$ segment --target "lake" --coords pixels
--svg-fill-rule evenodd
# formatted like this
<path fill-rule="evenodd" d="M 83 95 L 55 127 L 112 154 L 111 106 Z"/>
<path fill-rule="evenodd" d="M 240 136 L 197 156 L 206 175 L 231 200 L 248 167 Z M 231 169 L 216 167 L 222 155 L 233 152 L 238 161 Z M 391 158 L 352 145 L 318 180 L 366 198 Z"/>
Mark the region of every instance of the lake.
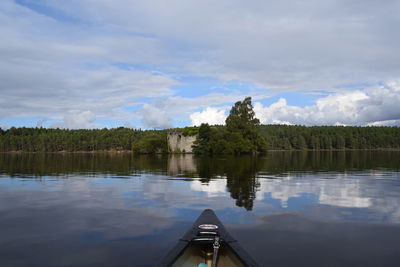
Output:
<path fill-rule="evenodd" d="M 203 209 L 212 208 L 230 232 L 261 266 L 400 266 L 400 152 L 390 151 L 320 152 L 271 152 L 262 156 L 221 157 L 204 158 L 187 155 L 134 156 L 129 154 L 0 154 L 0 266 L 153 266 L 177 241 L 187 230 Z"/>

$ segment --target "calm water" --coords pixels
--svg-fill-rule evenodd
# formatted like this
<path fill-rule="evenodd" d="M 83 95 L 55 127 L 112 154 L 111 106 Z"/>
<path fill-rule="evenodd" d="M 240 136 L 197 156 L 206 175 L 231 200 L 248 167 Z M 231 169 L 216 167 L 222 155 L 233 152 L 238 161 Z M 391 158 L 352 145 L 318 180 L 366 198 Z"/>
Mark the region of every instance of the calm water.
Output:
<path fill-rule="evenodd" d="M 152 266 L 175 244 L 204 208 L 213 208 L 230 232 L 262 266 L 400 266 L 400 152 L 361 152 L 273 152 L 261 157 L 232 157 L 198 158 L 191 156 L 146 156 L 136 157 L 129 155 L 64 155 L 48 154 L 8 155 L 0 154 L 0 266 Z"/>

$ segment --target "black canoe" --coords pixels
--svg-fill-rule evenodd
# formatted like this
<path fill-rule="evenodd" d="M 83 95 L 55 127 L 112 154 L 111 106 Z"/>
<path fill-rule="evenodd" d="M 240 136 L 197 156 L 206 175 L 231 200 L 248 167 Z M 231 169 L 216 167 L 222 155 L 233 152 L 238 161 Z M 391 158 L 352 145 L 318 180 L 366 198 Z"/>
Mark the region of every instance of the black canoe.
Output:
<path fill-rule="evenodd" d="M 208 267 L 216 266 L 221 267 L 229 266 L 232 267 L 244 267 L 242 266 L 254 267 L 258 265 L 246 252 L 232 236 L 228 232 L 212 210 L 206 208 L 198 218 L 193 225 L 179 241 L 177 245 L 166 255 L 158 265 L 160 267 Z"/>

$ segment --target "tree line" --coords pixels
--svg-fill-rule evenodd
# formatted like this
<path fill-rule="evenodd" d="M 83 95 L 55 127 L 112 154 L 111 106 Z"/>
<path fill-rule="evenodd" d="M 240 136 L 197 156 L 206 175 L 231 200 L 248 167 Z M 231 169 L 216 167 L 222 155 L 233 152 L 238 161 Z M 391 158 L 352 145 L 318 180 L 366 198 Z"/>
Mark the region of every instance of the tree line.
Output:
<path fill-rule="evenodd" d="M 347 149 L 400 149 L 400 127 L 393 127 L 317 126 L 310 127 L 302 126 L 274 125 L 258 125 L 254 127 L 258 134 L 255 140 L 247 139 L 239 132 L 229 132 L 227 126 L 212 126 L 204 125 L 198 128 L 198 138 L 194 150 L 201 154 L 239 154 L 248 153 L 254 150 L 264 151 L 269 150 L 318 150 Z M 39 128 L 13 127 L 6 130 L 0 129 L 0 152 L 16 151 L 39 152 L 53 152 L 66 151 L 70 152 L 81 151 L 107 151 L 114 150 L 119 151 L 123 150 L 144 153 L 168 152 L 166 136 L 167 130 L 142 130 L 126 128 L 102 129 L 84 129 L 76 130 Z"/>
<path fill-rule="evenodd" d="M 348 149 L 396 149 L 400 148 L 400 127 L 378 127 L 374 126 L 368 127 L 344 126 L 315 126 L 311 127 L 301 126 L 275 125 L 260 125 L 257 130 L 267 141 L 268 149 L 277 150 L 304 150 L 308 149 L 315 150 Z"/>
<path fill-rule="evenodd" d="M 159 146 L 159 140 L 166 139 L 166 132 L 162 131 L 150 130 L 146 131 L 121 127 L 112 129 L 80 129 L 76 130 L 64 129 L 38 128 L 28 128 L 24 127 L 18 128 L 13 127 L 6 130 L 0 130 L 0 151 L 4 152 L 15 151 L 40 152 L 55 152 L 66 151 L 70 152 L 83 151 L 109 151 L 113 150 L 118 151 L 140 149 L 139 143 L 147 140 L 150 145 L 146 144 L 147 149 L 152 145 Z M 156 144 L 154 144 L 153 139 L 157 139 Z M 162 142 L 165 148 L 166 140 Z"/>
<path fill-rule="evenodd" d="M 193 152 L 197 154 L 249 154 L 271 150 L 307 150 L 360 149 L 400 149 L 400 127 L 317 126 L 310 127 L 302 126 L 276 125 L 260 125 L 260 121 L 255 116 L 250 97 L 246 97 L 243 101 L 236 102 L 232 108 L 225 122 L 227 126 L 210 126 L 204 123 L 199 127 L 186 127 L 182 129 L 172 129 L 176 131 L 181 131 L 183 135 L 196 135 L 197 139 L 193 146 Z M 112 129 L 80 129 L 76 130 L 64 129 L 13 127 L 6 130 L 0 129 L 0 152 L 20 151 L 33 152 L 53 152 L 66 151 L 70 152 L 83 151 L 132 151 L 136 153 L 168 153 L 167 132 L 170 130 L 147 130 L 133 129 L 121 127 Z"/>

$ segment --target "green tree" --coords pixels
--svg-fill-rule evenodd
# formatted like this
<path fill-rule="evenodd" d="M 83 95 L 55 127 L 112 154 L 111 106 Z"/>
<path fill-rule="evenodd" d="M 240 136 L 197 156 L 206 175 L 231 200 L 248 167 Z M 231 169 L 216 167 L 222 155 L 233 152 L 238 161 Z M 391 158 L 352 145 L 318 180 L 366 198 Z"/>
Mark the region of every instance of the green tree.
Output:
<path fill-rule="evenodd" d="M 212 137 L 212 130 L 210 126 L 206 123 L 207 124 L 202 123 L 198 130 L 198 136 L 192 147 L 194 153 L 199 154 L 207 154 L 212 153 L 212 151 L 210 141 Z"/>
<path fill-rule="evenodd" d="M 255 113 L 251 101 L 251 97 L 246 97 L 243 101 L 239 101 L 235 103 L 233 107 L 231 108 L 229 116 L 225 120 L 228 131 L 239 131 L 246 135 L 254 135 L 255 127 L 260 124 L 259 119 L 255 118 Z"/>
<path fill-rule="evenodd" d="M 336 137 L 335 144 L 335 148 L 340 149 L 344 149 L 345 147 L 345 138 L 342 136 L 341 135 L 337 135 Z"/>
<path fill-rule="evenodd" d="M 292 148 L 292 146 L 288 138 L 284 138 L 283 141 L 282 145 L 282 149 L 287 150 L 293 149 Z"/>
<path fill-rule="evenodd" d="M 303 149 L 301 150 L 307 149 L 307 145 L 305 140 L 303 136 L 301 134 L 298 138 L 298 149 Z"/>
<path fill-rule="evenodd" d="M 267 146 L 265 139 L 259 135 L 257 131 L 257 127 L 260 123 L 259 119 L 256 118 L 251 101 L 251 97 L 246 97 L 243 101 L 239 101 L 235 103 L 233 107 L 231 108 L 230 113 L 226 120 L 226 126 L 228 134 L 226 139 L 230 143 L 229 146 L 233 147 L 233 149 L 236 154 L 245 153 L 250 153 L 258 151 L 265 151 Z"/>
<path fill-rule="evenodd" d="M 167 139 L 165 134 L 152 134 L 146 136 L 132 146 L 132 151 L 136 153 L 146 154 L 157 153 L 166 153 L 167 151 Z"/>

